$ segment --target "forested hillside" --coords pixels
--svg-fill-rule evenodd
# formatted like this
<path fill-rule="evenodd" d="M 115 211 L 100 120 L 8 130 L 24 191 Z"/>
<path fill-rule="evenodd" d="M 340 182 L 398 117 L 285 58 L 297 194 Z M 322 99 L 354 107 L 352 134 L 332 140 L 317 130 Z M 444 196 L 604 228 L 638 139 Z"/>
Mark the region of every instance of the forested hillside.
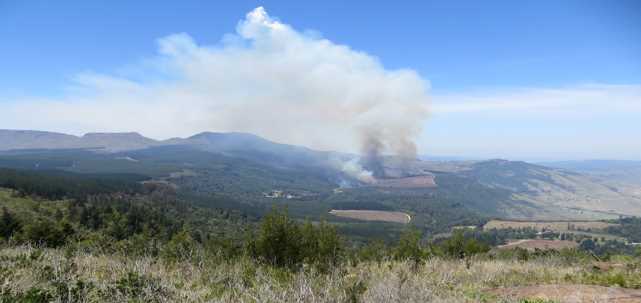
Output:
<path fill-rule="evenodd" d="M 489 231 L 459 229 L 445 237 L 433 238 L 416 228 L 404 228 L 400 237 L 386 244 L 369 235 L 366 241 L 356 241 L 338 225 L 325 222 L 314 223 L 289 217 L 286 209 L 274 209 L 261 218 L 248 217 L 244 213 L 201 206 L 182 200 L 173 187 L 160 183 L 139 184 L 126 178 L 117 182 L 98 182 L 102 178 L 84 176 L 85 182 L 71 186 L 32 186 L 53 177 L 48 174 L 8 170 L 7 176 L 20 176 L 12 189 L 0 189 L 0 280 L 21 282 L 6 284 L 0 293 L 1 302 L 121 302 L 125 301 L 140 302 L 250 302 L 261 301 L 362 302 L 396 300 L 406 302 L 440 301 L 457 302 L 482 301 L 522 302 L 528 296 L 511 296 L 512 287 L 553 283 L 580 284 L 582 288 L 636 295 L 635 288 L 641 288 L 641 264 L 631 256 L 639 256 L 640 251 L 604 246 L 598 242 L 582 241 L 579 249 L 558 251 L 517 249 L 512 251 L 490 249 L 511 239 L 536 234 L 529 230 Z M 622 235 L 633 234 L 638 221 L 622 221 L 621 228 L 613 231 Z M 625 264 L 594 270 L 592 264 Z"/>

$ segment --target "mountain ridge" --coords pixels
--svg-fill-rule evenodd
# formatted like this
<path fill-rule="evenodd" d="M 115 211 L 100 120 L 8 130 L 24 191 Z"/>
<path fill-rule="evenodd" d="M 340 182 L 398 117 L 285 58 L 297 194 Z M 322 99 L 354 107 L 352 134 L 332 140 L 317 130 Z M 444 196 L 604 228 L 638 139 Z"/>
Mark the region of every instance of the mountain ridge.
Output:
<path fill-rule="evenodd" d="M 421 199 L 428 201 L 435 195 L 453 203 L 462 203 L 482 214 L 513 219 L 570 219 L 615 218 L 621 215 L 641 215 L 641 187 L 603 181 L 595 175 L 520 161 L 511 161 L 503 159 L 452 161 L 425 161 L 418 159 L 409 162 L 385 155 L 382 160 L 388 177 L 396 180 L 389 184 L 404 184 L 403 176 L 434 176 L 435 186 L 430 189 L 422 189 L 425 195 Z M 278 170 L 282 180 L 314 176 L 325 180 L 325 186 L 341 186 L 347 176 L 335 162 L 350 160 L 354 156 L 331 152 L 316 151 L 305 147 L 277 143 L 253 134 L 233 132 L 229 133 L 203 132 L 184 138 L 174 138 L 160 141 L 148 138 L 134 132 L 114 133 L 89 133 L 79 137 L 59 133 L 36 131 L 0 130 L 0 155 L 13 153 L 21 159 L 5 160 L 4 164 L 21 162 L 20 167 L 44 167 L 43 159 L 30 160 L 24 149 L 49 149 L 53 151 L 67 149 L 86 149 L 91 152 L 104 155 L 100 165 L 111 172 L 118 172 L 117 167 L 128 167 L 134 173 L 146 167 L 150 171 L 169 165 L 177 171 L 204 168 L 198 165 L 210 165 L 205 162 L 194 166 L 194 161 L 185 155 L 203 156 L 208 154 L 221 156 L 209 159 L 221 167 L 232 167 L 243 161 L 260 164 L 248 170 L 239 170 L 233 182 L 251 184 L 266 184 L 264 180 L 256 179 L 256 169 L 262 170 L 261 176 L 269 176 L 271 169 Z M 72 153 L 68 156 L 42 156 L 46 159 L 55 158 L 53 166 L 69 170 L 80 170 L 87 167 Z M 211 182 L 218 182 L 214 174 L 214 179 L 197 181 L 199 189 L 212 187 Z M 413 196 L 412 190 L 398 186 L 384 191 L 404 191 Z M 301 182 L 298 186 L 306 187 Z"/>

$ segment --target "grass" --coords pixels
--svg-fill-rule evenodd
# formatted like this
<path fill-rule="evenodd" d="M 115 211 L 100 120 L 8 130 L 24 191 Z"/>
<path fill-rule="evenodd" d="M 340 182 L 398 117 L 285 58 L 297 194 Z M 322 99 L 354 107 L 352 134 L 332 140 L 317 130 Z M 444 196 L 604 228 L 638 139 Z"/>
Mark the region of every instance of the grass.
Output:
<path fill-rule="evenodd" d="M 0 302 L 38 302 L 61 301 L 84 302 L 501 302 L 502 298 L 493 297 L 485 291 L 492 288 L 548 284 L 576 283 L 641 288 L 641 266 L 632 259 L 623 267 L 604 272 L 594 270 L 587 261 L 570 262 L 558 257 L 547 257 L 526 261 L 480 258 L 473 261 L 468 269 L 463 261 L 433 258 L 416 267 L 410 262 L 372 262 L 344 265 L 324 274 L 319 274 L 312 268 L 305 268 L 294 272 L 282 269 L 259 265 L 250 260 L 241 258 L 233 261 L 165 262 L 157 258 L 85 253 L 66 249 L 41 249 L 30 246 L 4 247 L 0 252 Z M 502 302 L 547 302 L 532 300 L 511 301 L 506 299 Z"/>
<path fill-rule="evenodd" d="M 59 207 L 70 202 L 62 200 L 63 201 L 37 200 L 32 197 L 20 197 L 16 195 L 14 191 L 8 189 L 0 188 L 0 207 L 6 207 L 18 217 L 29 219 L 45 214 L 51 217 L 59 210 L 64 212 L 66 207 Z"/>

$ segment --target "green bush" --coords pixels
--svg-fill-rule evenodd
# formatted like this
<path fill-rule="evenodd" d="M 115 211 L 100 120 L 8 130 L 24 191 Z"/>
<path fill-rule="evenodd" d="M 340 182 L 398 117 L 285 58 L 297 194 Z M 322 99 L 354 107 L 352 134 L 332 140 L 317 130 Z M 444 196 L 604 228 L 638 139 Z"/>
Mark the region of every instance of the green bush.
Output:
<path fill-rule="evenodd" d="M 463 231 L 458 230 L 454 232 L 452 236 L 448 239 L 444 241 L 440 244 L 440 250 L 447 256 L 455 258 L 463 259 L 471 256 L 477 254 L 488 252 L 491 248 L 487 245 L 473 238 L 469 238 L 464 235 Z"/>
<path fill-rule="evenodd" d="M 27 292 L 20 294 L 13 295 L 9 293 L 0 293 L 0 302 L 3 303 L 39 303 L 45 303 L 50 302 L 55 298 L 49 291 L 36 287 L 32 287 Z"/>
<path fill-rule="evenodd" d="M 20 230 L 21 225 L 19 221 L 9 211 L 5 206 L 2 210 L 2 215 L 0 218 L 0 237 L 5 239 L 9 239 L 14 233 Z"/>
<path fill-rule="evenodd" d="M 21 233 L 18 235 L 18 239 L 24 242 L 30 242 L 51 247 L 58 247 L 64 245 L 68 236 L 73 235 L 74 231 L 73 227 L 68 222 L 64 221 L 57 223 L 45 218 L 40 218 L 23 226 Z"/>
<path fill-rule="evenodd" d="M 421 245 L 422 234 L 416 229 L 411 228 L 406 230 L 401 236 L 397 245 L 394 250 L 394 258 L 398 260 L 407 260 L 412 261 L 416 263 L 420 262 L 429 255 Z"/>
<path fill-rule="evenodd" d="M 321 222 L 317 227 L 310 222 L 306 222 L 304 226 L 289 218 L 286 211 L 273 210 L 262 220 L 256 236 L 248 241 L 248 250 L 252 256 L 262 262 L 275 266 L 293 268 L 305 263 L 317 266 L 320 270 L 326 270 L 339 262 L 343 253 L 343 245 L 335 227 L 325 222 Z"/>
<path fill-rule="evenodd" d="M 301 230 L 300 226 L 293 220 L 288 217 L 286 211 L 274 210 L 264 217 L 252 246 L 253 250 L 252 254 L 261 261 L 274 266 L 291 267 L 298 265 L 303 261 L 303 252 Z"/>
<path fill-rule="evenodd" d="M 187 230 L 183 230 L 173 236 L 169 242 L 162 248 L 161 255 L 167 260 L 174 261 L 187 260 L 191 260 L 195 253 L 198 246 L 198 243 L 192 238 L 190 234 Z"/>
<path fill-rule="evenodd" d="M 340 261 L 343 251 L 342 241 L 337 232 L 335 227 L 323 221 L 316 227 L 309 221 L 301 228 L 302 242 L 301 240 L 303 254 L 305 263 L 317 265 L 315 266 L 324 271 L 335 265 Z"/>

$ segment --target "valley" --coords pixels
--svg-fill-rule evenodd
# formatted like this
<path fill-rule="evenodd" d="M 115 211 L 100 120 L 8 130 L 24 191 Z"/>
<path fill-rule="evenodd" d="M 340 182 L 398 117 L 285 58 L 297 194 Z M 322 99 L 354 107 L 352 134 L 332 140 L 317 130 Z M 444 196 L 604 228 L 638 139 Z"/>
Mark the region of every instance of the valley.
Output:
<path fill-rule="evenodd" d="M 218 301 L 238 297 L 237 291 L 267 299 L 266 285 L 291 285 L 293 279 L 303 278 L 318 284 L 321 277 L 333 277 L 334 288 L 351 292 L 362 283 L 368 287 L 356 296 L 377 301 L 389 286 L 385 277 L 408 271 L 397 278 L 418 285 L 426 281 L 439 282 L 438 275 L 447 274 L 470 280 L 453 286 L 452 292 L 424 292 L 406 285 L 399 294 L 428 300 L 439 298 L 460 302 L 463 284 L 469 300 L 530 296 L 541 285 L 530 285 L 536 272 L 547 271 L 533 281 L 543 285 L 561 280 L 585 288 L 637 287 L 638 273 L 629 257 L 639 254 L 637 243 L 641 241 L 641 221 L 634 217 L 640 206 L 630 189 L 635 186 L 618 187 L 578 173 L 521 162 L 501 160 L 467 161 L 410 161 L 384 156 L 379 178 L 365 182 L 334 166 L 338 158 L 353 162 L 355 156 L 274 143 L 253 135 L 232 133 L 203 133 L 192 137 L 143 146 L 118 140 L 112 147 L 109 133 L 100 135 L 103 149 L 71 148 L 52 145 L 44 149 L 15 149 L 0 151 L 0 232 L 11 241 L 0 253 L 6 266 L 13 266 L 25 258 L 32 260 L 25 271 L 4 273 L 7 279 L 24 279 L 44 273 L 37 266 L 58 261 L 63 251 L 71 256 L 63 265 L 68 282 L 56 286 L 104 299 L 105 292 L 123 299 L 139 296 L 154 301 L 157 293 L 144 290 L 151 286 L 174 300 L 184 295 L 203 300 L 202 292 L 213 292 Z M 12 287 L 12 300 L 32 293 L 43 298 L 66 297 L 47 282 L 31 281 L 28 288 Z M 238 279 L 243 275 L 232 271 L 250 272 L 238 285 L 221 287 L 200 283 L 198 279 Z M 226 270 L 215 272 L 198 270 L 196 278 L 183 276 L 175 266 L 194 268 L 199 263 Z M 629 267 L 609 267 L 597 273 L 590 271 L 596 259 L 602 267 L 613 255 Z M 160 261 L 142 271 L 132 267 L 131 262 L 147 262 L 145 257 Z M 72 267 L 78 265 L 102 272 L 99 279 Z M 329 301 L 346 299 L 342 295 L 326 294 Z M 302 265 L 314 267 L 315 273 L 305 274 Z M 559 267 L 557 260 L 569 260 L 571 266 Z M 310 291 L 319 296 L 324 290 L 310 286 Z M 138 142 L 153 142 L 134 136 L 125 136 Z M 361 276 L 361 270 L 372 271 L 376 275 Z M 103 264 L 119 264 L 117 271 Z M 188 288 L 177 286 L 176 281 L 189 284 Z M 41 243 L 42 248 L 33 248 L 32 243 Z M 514 288 L 515 283 L 532 288 Z M 510 270 L 525 271 L 522 276 Z M 23 141 L 20 146 L 35 146 Z M 488 271 L 496 280 L 488 280 Z"/>
<path fill-rule="evenodd" d="M 0 167 L 44 172 L 57 171 L 90 175 L 130 174 L 151 182 L 164 182 L 176 188 L 179 195 L 205 206 L 245 211 L 252 216 L 260 216 L 274 207 L 287 207 L 291 215 L 303 219 L 328 220 L 349 226 L 367 223 L 326 215 L 332 210 L 390 211 L 411 213 L 413 224 L 429 232 L 447 232 L 451 226 L 478 224 L 485 218 L 528 220 L 592 220 L 615 219 L 623 215 L 641 215 L 641 199 L 632 185 L 618 186 L 601 182 L 588 175 L 527 163 L 502 160 L 468 161 L 409 161 L 391 157 L 382 158 L 382 172 L 387 176 L 372 183 L 363 183 L 349 176 L 332 164 L 339 159 L 353 159 L 353 155 L 317 151 L 295 146 L 275 143 L 250 134 L 234 133 L 202 133 L 186 138 L 157 141 L 130 133 L 103 134 L 77 137 L 53 133 L 3 130 L 0 156 Z M 88 138 L 94 138 L 91 149 L 77 147 Z M 276 198 L 273 192 L 282 192 L 285 199 Z M 33 146 L 40 149 L 19 149 Z"/>

